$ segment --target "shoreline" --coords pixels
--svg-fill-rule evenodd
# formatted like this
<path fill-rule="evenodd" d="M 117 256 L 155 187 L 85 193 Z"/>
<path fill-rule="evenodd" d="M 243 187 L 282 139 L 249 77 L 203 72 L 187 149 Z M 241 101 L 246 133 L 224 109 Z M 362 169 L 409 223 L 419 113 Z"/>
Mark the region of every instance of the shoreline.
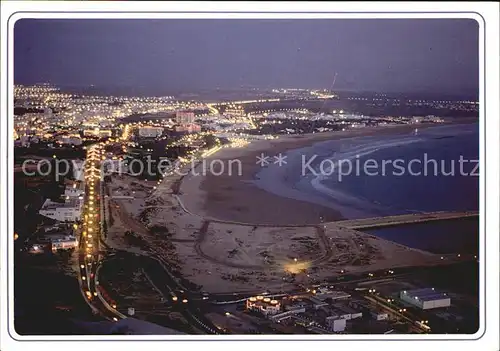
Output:
<path fill-rule="evenodd" d="M 258 140 L 241 149 L 224 148 L 206 159 L 207 163 L 215 159 L 220 160 L 226 164 L 232 160 L 240 160 L 242 174 L 225 172 L 221 175 L 215 175 L 210 172 L 198 176 L 190 174 L 184 178 L 180 187 L 182 201 L 193 213 L 216 220 L 245 223 L 252 223 L 264 225 L 313 225 L 322 222 L 332 222 L 346 219 L 339 211 L 329 207 L 307 201 L 281 196 L 262 189 L 252 182 L 256 180 L 258 172 L 263 169 L 256 163 L 257 157 L 263 153 L 272 151 L 274 155 L 313 146 L 318 143 L 358 137 L 392 135 L 404 135 L 415 129 L 415 125 L 403 125 L 399 126 L 370 127 L 340 132 L 334 132 L 287 136 L 271 140 Z M 455 125 L 464 123 L 454 123 L 434 124 L 429 123 L 417 125 L 419 129 L 423 129 L 447 125 Z M 200 163 L 197 168 L 202 167 Z"/>

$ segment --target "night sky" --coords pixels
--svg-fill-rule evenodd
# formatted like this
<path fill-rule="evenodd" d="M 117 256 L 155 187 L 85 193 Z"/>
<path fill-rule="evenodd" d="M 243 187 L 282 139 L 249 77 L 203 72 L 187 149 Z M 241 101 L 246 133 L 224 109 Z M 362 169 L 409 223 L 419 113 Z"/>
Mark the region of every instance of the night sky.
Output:
<path fill-rule="evenodd" d="M 453 19 L 417 20 L 125 20 L 24 20 L 16 22 L 14 36 L 15 83 L 22 84 L 48 82 L 62 86 L 140 86 L 159 91 L 195 91 L 214 88 L 231 89 L 246 86 L 265 88 L 285 87 L 316 88 L 330 88 L 335 72 L 338 73 L 334 89 L 395 92 L 428 92 L 458 94 L 475 92 L 478 88 L 478 24 L 472 20 Z"/>

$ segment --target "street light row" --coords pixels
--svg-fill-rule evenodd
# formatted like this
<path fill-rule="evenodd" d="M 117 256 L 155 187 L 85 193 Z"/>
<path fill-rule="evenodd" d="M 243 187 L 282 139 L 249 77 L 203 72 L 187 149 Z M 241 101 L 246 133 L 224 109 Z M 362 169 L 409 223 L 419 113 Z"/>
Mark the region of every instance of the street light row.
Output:
<path fill-rule="evenodd" d="M 95 240 L 92 234 L 97 229 L 96 227 L 97 221 L 93 221 L 97 216 L 96 209 L 93 205 L 97 206 L 97 199 L 95 195 L 96 178 L 100 177 L 100 173 L 98 167 L 96 167 L 101 157 L 101 153 L 100 146 L 97 147 L 93 146 L 88 151 L 86 164 L 88 165 L 85 171 L 85 181 L 88 182 L 88 193 L 86 197 L 86 203 L 85 207 L 87 212 L 84 217 L 82 236 L 85 241 L 85 245 L 83 249 L 86 256 L 85 262 L 89 265 L 81 265 L 81 267 L 88 275 L 88 266 L 92 266 L 93 262 L 94 244 L 91 240 Z M 89 300 L 98 295 L 97 292 L 93 293 L 87 289 L 86 294 Z M 90 282 L 87 283 L 87 288 L 90 289 Z M 89 277 L 94 278 L 92 272 L 91 272 Z M 81 280 L 86 280 L 84 276 Z"/>

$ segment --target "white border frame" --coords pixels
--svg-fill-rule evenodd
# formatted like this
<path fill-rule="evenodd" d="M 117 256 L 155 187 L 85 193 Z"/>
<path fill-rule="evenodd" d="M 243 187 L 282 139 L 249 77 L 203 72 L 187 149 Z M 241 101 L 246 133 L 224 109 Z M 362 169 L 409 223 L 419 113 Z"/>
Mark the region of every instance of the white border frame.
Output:
<path fill-rule="evenodd" d="M 480 277 L 484 276 L 486 264 L 488 265 L 487 288 L 483 278 L 480 282 L 480 329 L 475 335 L 426 335 L 418 338 L 413 335 L 306 335 L 244 336 L 232 335 L 212 337 L 175 335 L 157 336 L 19 336 L 13 329 L 13 299 L 6 301 L 5 293 L 1 294 L 1 311 L 5 312 L 8 305 L 10 322 L 5 319 L 6 313 L 1 314 L 1 336 L 2 346 L 16 347 L 40 345 L 34 340 L 60 340 L 51 344 L 50 348 L 69 347 L 65 341 L 78 340 L 166 340 L 286 340 L 382 340 L 466 340 L 477 339 L 482 342 L 498 331 L 498 212 L 498 159 L 498 118 L 499 114 L 498 103 L 498 5 L 494 3 L 450 3 L 400 3 L 269 3 L 206 3 L 188 2 L 184 3 L 118 2 L 14 2 L 2 2 L 1 21 L 2 36 L 1 45 L 2 83 L 1 87 L 2 116 L 7 116 L 12 127 L 12 101 L 8 101 L 5 86 L 9 86 L 8 97 L 13 97 L 13 27 L 16 21 L 22 18 L 223 18 L 375 18 L 468 18 L 476 20 L 479 24 L 480 102 L 480 168 L 484 171 L 486 151 L 484 145 L 485 137 L 488 142 L 488 164 L 485 172 L 481 172 L 480 187 Z M 11 239 L 13 208 L 6 205 L 14 203 L 12 190 L 7 197 L 2 196 L 0 206 L 1 211 L 2 239 L 1 284 L 3 293 L 9 291 L 9 296 L 13 297 L 13 266 L 12 262 L 13 244 Z M 5 193 L 3 185 L 8 183 L 8 189 L 13 189 L 12 163 L 5 171 L 5 159 L 13 160 L 12 133 L 8 132 L 8 138 L 0 138 L 2 156 L 0 166 L 1 196 Z M 150 13 L 82 13 L 82 11 L 146 11 Z M 5 117 L 0 119 L 0 132 L 5 133 L 8 121 Z M 32 11 L 70 11 L 73 13 L 36 13 Z M 485 313 L 483 297 L 488 297 L 488 314 Z M 484 245 L 485 234 L 484 227 L 489 234 L 486 252 Z M 489 111 L 488 128 L 485 128 L 485 110 Z M 488 189 L 487 208 L 484 208 L 485 198 L 485 184 Z M 6 263 L 4 247 L 9 251 L 9 262 Z M 486 90 L 484 83 L 486 66 L 488 70 Z M 198 13 L 175 13 L 171 11 L 189 11 Z M 140 346 L 141 342 L 128 343 L 134 347 Z M 247 13 L 243 11 L 263 11 L 267 13 Z M 489 43 L 484 48 L 484 32 Z M 7 272 L 10 276 L 9 287 L 6 286 Z M 396 345 L 400 342 L 384 343 L 384 348 L 391 344 Z M 153 13 L 153 11 L 170 11 L 170 13 Z M 219 13 L 203 13 L 203 11 L 216 11 Z M 351 13 L 361 11 L 380 13 Z M 26 10 L 31 13 L 12 13 Z M 9 217 L 9 228 L 4 227 Z M 227 11 L 236 11 L 241 13 L 223 13 Z M 213 345 L 219 348 L 224 342 Z M 421 12 L 419 13 L 393 13 L 397 12 Z M 158 343 L 145 343 L 152 346 Z M 282 11 L 288 13 L 269 13 Z M 9 45 L 7 54 L 7 35 Z M 487 105 L 483 104 L 487 96 Z M 445 346 L 438 342 L 438 347 Z M 448 11 L 438 13 L 431 11 Z M 345 12 L 341 13 L 328 13 L 324 12 Z M 7 72 L 9 81 L 5 79 Z M 485 322 L 488 327 L 485 331 Z"/>

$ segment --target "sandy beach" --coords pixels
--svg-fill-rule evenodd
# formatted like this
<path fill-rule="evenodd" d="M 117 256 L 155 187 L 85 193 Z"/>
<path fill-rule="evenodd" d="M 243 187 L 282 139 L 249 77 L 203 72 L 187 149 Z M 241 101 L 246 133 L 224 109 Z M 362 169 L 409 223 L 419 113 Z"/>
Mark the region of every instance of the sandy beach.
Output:
<path fill-rule="evenodd" d="M 186 206 L 192 212 L 205 217 L 234 222 L 282 225 L 295 225 L 316 224 L 322 221 L 329 222 L 344 219 L 339 212 L 327 207 L 303 201 L 277 196 L 261 189 L 251 182 L 261 167 L 256 163 L 257 157 L 263 153 L 275 155 L 291 150 L 310 146 L 318 142 L 365 136 L 409 134 L 415 129 L 414 125 L 393 126 L 353 129 L 347 131 L 294 136 L 286 136 L 271 140 L 261 140 L 255 141 L 245 148 L 233 149 L 223 149 L 206 159 L 207 165 L 215 159 L 223 161 L 228 170 L 231 160 L 240 160 L 242 173 L 238 174 L 236 165 L 232 164 L 232 175 L 229 171 L 219 175 L 206 171 L 204 175 L 189 175 L 184 177 L 181 188 L 181 197 Z M 428 128 L 436 125 L 430 124 L 420 124 L 419 129 Z M 202 174 L 202 164 L 197 167 L 198 173 Z"/>

